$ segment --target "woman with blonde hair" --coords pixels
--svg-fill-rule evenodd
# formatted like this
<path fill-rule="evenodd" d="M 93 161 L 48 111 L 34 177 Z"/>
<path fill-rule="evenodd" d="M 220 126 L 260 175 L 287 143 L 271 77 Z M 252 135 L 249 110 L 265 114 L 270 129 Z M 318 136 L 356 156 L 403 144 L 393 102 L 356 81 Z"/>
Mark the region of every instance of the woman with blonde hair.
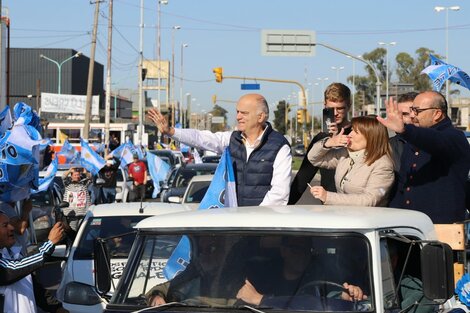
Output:
<path fill-rule="evenodd" d="M 308 155 L 309 161 L 315 166 L 322 168 L 332 169 L 336 168 L 335 181 L 337 192 L 327 192 L 322 186 L 312 186 L 310 191 L 314 197 L 320 200 L 325 204 L 336 205 L 386 206 L 390 189 L 394 181 L 393 165 L 387 129 L 377 121 L 376 116 L 360 116 L 352 119 L 352 132 L 348 135 L 344 135 L 342 130 L 338 134 L 315 143 Z"/>

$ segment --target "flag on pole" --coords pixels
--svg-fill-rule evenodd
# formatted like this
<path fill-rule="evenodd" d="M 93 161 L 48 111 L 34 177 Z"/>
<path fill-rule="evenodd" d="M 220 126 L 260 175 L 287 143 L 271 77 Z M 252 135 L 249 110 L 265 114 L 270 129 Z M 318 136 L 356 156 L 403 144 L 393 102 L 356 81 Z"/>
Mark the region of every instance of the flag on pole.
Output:
<path fill-rule="evenodd" d="M 433 83 L 433 90 L 439 92 L 446 80 L 450 80 L 452 82 L 462 86 L 470 90 L 470 79 L 469 75 L 459 68 L 455 66 L 446 63 L 432 55 L 430 55 L 431 64 L 427 67 L 420 73 L 427 74 Z"/>
<path fill-rule="evenodd" d="M 78 155 L 78 154 L 74 147 L 69 143 L 68 139 L 65 139 L 65 140 L 60 151 L 57 154 L 57 155 L 64 156 L 66 160 L 65 163 L 72 163 L 77 159 Z"/>
<path fill-rule="evenodd" d="M 224 207 L 237 207 L 236 187 L 233 167 L 230 155 L 229 149 L 227 146 L 222 155 L 219 164 L 214 174 L 214 177 L 206 193 L 199 206 L 198 210 L 213 209 Z M 189 240 L 185 235 L 183 237 L 173 252 L 166 265 L 163 271 L 164 275 L 168 280 L 172 279 L 186 268 L 191 259 Z"/>
<path fill-rule="evenodd" d="M 39 186 L 37 190 L 31 190 L 31 193 L 36 193 L 41 192 L 47 190 L 50 184 L 54 179 L 58 168 L 58 158 L 54 158 L 54 159 L 49 165 L 44 176 L 45 177 L 39 178 Z"/>
<path fill-rule="evenodd" d="M 84 167 L 90 172 L 94 175 L 98 174 L 99 170 L 105 166 L 106 161 L 94 151 L 93 150 L 85 140 L 81 138 L 80 140 L 81 146 L 81 150 L 80 161 L 83 167 Z"/>
<path fill-rule="evenodd" d="M 160 182 L 165 180 L 166 177 L 170 171 L 170 165 L 157 156 L 152 153 L 148 153 L 147 158 L 148 170 L 152 179 L 154 187 L 154 190 L 152 194 L 152 198 L 156 198 L 160 190 Z"/>

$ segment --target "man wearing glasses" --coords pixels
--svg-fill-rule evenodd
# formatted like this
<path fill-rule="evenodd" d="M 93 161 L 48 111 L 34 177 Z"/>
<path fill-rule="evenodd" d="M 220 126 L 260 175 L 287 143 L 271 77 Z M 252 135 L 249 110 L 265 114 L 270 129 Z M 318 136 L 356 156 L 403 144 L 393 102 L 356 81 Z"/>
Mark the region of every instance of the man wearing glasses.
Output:
<path fill-rule="evenodd" d="M 309 151 L 315 143 L 327 137 L 331 134 L 336 134 L 342 129 L 344 129 L 344 134 L 347 135 L 351 132 L 351 124 L 348 118 L 348 114 L 351 106 L 351 94 L 350 90 L 346 85 L 339 83 L 331 83 L 326 89 L 324 93 L 325 108 L 334 108 L 335 118 L 334 123 L 331 123 L 329 127 L 330 133 L 320 132 L 313 138 L 306 151 L 305 156 L 297 173 L 291 185 L 288 204 L 296 204 L 313 178 L 319 169 L 318 167 L 313 166 L 307 157 Z M 321 184 L 327 191 L 336 192 L 335 182 L 334 178 L 335 170 L 325 169 L 320 169 L 321 177 Z"/>
<path fill-rule="evenodd" d="M 386 104 L 387 118 L 376 117 L 380 122 L 389 129 L 394 131 L 406 141 L 401 158 L 401 164 L 397 179 L 397 190 L 391 197 L 390 207 L 418 210 L 427 214 L 434 223 L 454 223 L 465 219 L 465 185 L 470 166 L 470 147 L 463 133 L 453 127 L 452 123 L 447 114 L 447 101 L 440 93 L 433 91 L 427 91 L 418 95 L 410 108 L 410 116 L 412 124 L 405 124 L 403 117 L 395 102 L 391 99 Z"/>

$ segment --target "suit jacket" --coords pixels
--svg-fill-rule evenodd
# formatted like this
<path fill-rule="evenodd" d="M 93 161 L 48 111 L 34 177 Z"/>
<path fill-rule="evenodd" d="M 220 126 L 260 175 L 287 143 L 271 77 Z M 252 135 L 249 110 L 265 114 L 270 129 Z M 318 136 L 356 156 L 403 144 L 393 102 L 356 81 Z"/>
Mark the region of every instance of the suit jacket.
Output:
<path fill-rule="evenodd" d="M 337 192 L 327 192 L 327 196 L 325 204 L 339 205 L 386 206 L 388 196 L 394 180 L 393 164 L 390 158 L 386 154 L 368 166 L 364 161 L 364 152 L 351 153 L 345 148 L 323 148 L 323 140 L 314 144 L 307 157 L 313 165 L 322 168 L 332 169 L 336 168 L 335 181 Z"/>

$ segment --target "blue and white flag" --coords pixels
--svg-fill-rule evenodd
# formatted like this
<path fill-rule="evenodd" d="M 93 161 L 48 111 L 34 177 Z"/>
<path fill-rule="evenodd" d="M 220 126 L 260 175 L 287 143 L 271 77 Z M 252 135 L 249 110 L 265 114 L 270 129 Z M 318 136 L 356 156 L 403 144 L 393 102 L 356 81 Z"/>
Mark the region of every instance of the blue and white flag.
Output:
<path fill-rule="evenodd" d="M 198 210 L 213 209 L 224 207 L 235 207 L 239 205 L 237 203 L 235 178 L 229 149 L 227 146 L 222 155 L 219 164 L 214 174 L 214 177 L 206 193 L 199 206 Z M 176 275 L 184 270 L 191 259 L 189 244 L 180 243 L 184 240 L 190 241 L 185 235 L 173 252 L 166 265 L 163 271 L 165 276 L 169 280 L 175 277 L 168 275 L 172 274 Z"/>
<path fill-rule="evenodd" d="M 124 168 L 129 164 L 133 162 L 133 145 L 129 143 L 126 143 L 122 151 L 121 156 L 121 167 Z"/>
<path fill-rule="evenodd" d="M 81 146 L 80 163 L 81 161 L 82 166 L 94 175 L 97 175 L 100 170 L 105 166 L 106 162 L 103 158 L 94 151 L 93 150 L 85 140 L 81 138 L 80 140 Z"/>
<path fill-rule="evenodd" d="M 78 153 L 75 148 L 71 145 L 67 139 L 66 139 L 63 144 L 61 149 L 57 154 L 57 155 L 64 156 L 66 159 L 65 163 L 72 163 L 77 160 L 78 156 Z"/>
<path fill-rule="evenodd" d="M 152 153 L 148 153 L 147 158 L 148 170 L 152 179 L 154 187 L 154 190 L 152 194 L 152 198 L 156 198 L 160 191 L 160 181 L 164 181 L 166 177 L 170 171 L 170 165 L 157 156 Z"/>
<path fill-rule="evenodd" d="M 99 154 L 104 152 L 105 148 L 105 145 L 102 143 L 91 143 L 90 147 L 91 146 L 95 152 Z"/>
<path fill-rule="evenodd" d="M 167 280 L 171 280 L 172 279 L 185 270 L 191 259 L 191 247 L 189 238 L 186 236 L 182 236 L 182 237 L 172 254 L 168 260 L 166 265 L 163 270 L 163 273 Z"/>
<path fill-rule="evenodd" d="M 433 90 L 439 92 L 446 80 L 450 80 L 452 82 L 462 86 L 470 90 L 470 79 L 469 75 L 459 68 L 455 66 L 446 63 L 432 55 L 430 55 L 431 64 L 427 67 L 420 73 L 427 74 L 433 82 Z"/>
<path fill-rule="evenodd" d="M 38 131 L 41 131 L 40 119 L 38 115 L 34 112 L 30 106 L 22 102 L 19 102 L 15 104 L 13 111 L 14 116 L 15 120 L 15 125 L 28 125 L 32 127 Z"/>
<path fill-rule="evenodd" d="M 228 146 L 224 151 L 214 175 L 214 177 L 206 193 L 199 206 L 198 210 L 226 207 L 234 207 L 238 206 L 236 194 L 236 187 L 235 178 Z"/>
<path fill-rule="evenodd" d="M 58 158 L 54 158 L 54 159 L 49 165 L 45 173 L 44 177 L 40 178 L 39 179 L 39 186 L 37 190 L 31 190 L 31 193 L 36 193 L 41 192 L 47 190 L 50 184 L 54 179 L 57 172 L 58 166 Z"/>
<path fill-rule="evenodd" d="M 4 110 L 1 112 L 0 113 L 0 136 L 1 136 L 7 131 L 11 129 L 13 124 L 11 113 L 9 106 L 6 106 Z"/>
<path fill-rule="evenodd" d="M 125 144 L 122 144 L 115 149 L 111 152 L 110 151 L 110 156 L 111 154 L 113 158 L 116 158 L 120 159 L 123 151 L 125 147 L 127 144 L 128 143 L 123 143 Z"/>

